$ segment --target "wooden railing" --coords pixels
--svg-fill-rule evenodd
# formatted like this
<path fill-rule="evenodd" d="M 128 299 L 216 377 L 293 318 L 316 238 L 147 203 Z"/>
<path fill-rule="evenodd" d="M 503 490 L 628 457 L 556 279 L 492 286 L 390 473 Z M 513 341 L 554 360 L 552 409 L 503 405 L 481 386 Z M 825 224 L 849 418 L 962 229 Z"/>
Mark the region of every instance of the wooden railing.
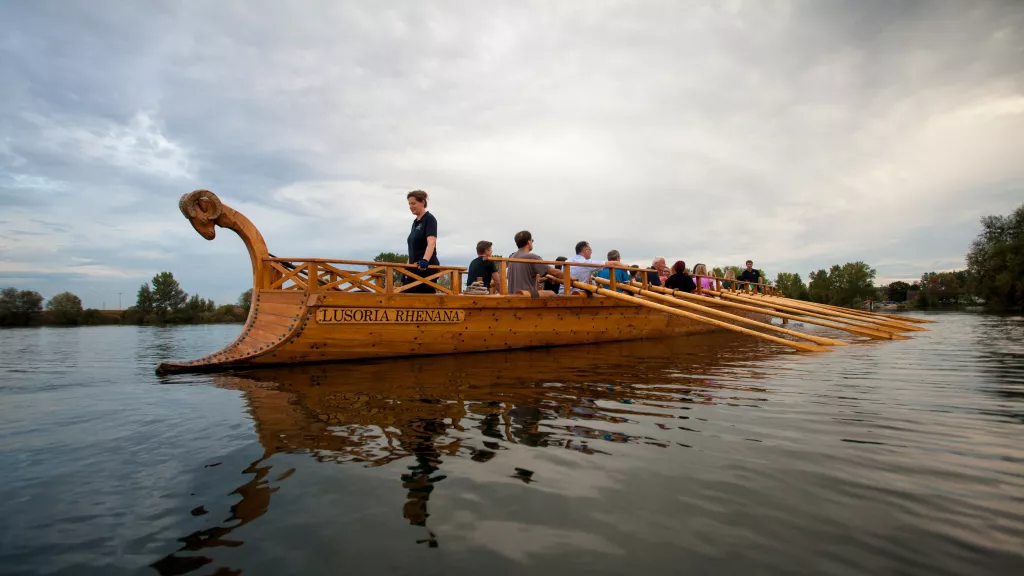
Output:
<path fill-rule="evenodd" d="M 544 264 L 560 268 L 563 273 L 562 285 L 564 294 L 571 294 L 571 267 L 581 267 L 601 269 L 610 267 L 606 264 L 597 264 L 580 262 L 558 261 L 513 258 L 491 257 L 487 259 L 498 263 L 499 280 L 497 288 L 497 292 L 501 294 L 507 294 L 507 263 Z M 640 272 L 641 280 L 646 290 L 648 285 L 647 272 L 655 272 L 651 269 L 623 267 L 616 268 L 631 272 Z M 610 281 L 613 291 L 617 286 L 617 281 L 614 274 L 610 274 Z"/>
<path fill-rule="evenodd" d="M 445 266 L 431 266 L 425 271 L 420 271 L 415 264 L 407 264 L 350 260 L 285 258 L 270 257 L 263 259 L 260 288 L 264 290 L 314 292 L 365 292 L 385 294 L 401 294 L 420 284 L 429 286 L 441 294 L 458 295 L 462 293 L 463 276 L 467 269 L 463 267 Z M 492 286 L 492 293 L 507 295 L 508 263 L 543 264 L 560 267 L 564 275 L 562 281 L 564 294 L 571 294 L 571 271 L 575 266 L 596 269 L 610 268 L 605 264 L 493 257 L 487 259 L 498 263 L 499 280 L 496 286 Z M 697 285 L 696 294 L 704 294 L 699 278 L 708 278 L 714 282 L 715 290 L 728 290 L 732 292 L 756 292 L 771 295 L 781 295 L 777 288 L 763 283 L 754 283 L 703 275 L 692 275 Z M 628 273 L 639 273 L 638 283 L 645 289 L 649 288 L 648 275 L 653 269 L 620 267 Z M 617 288 L 617 280 L 612 273 L 609 280 L 612 291 Z M 366 269 L 352 269 L 353 266 L 362 266 Z"/>
<path fill-rule="evenodd" d="M 738 292 L 759 293 L 769 295 L 781 295 L 781 292 L 775 287 L 765 283 L 754 283 L 747 281 L 739 280 L 707 275 L 690 275 L 694 279 L 697 286 L 695 293 L 699 294 L 703 294 L 703 288 L 699 279 L 704 278 L 711 279 L 714 283 L 716 292 L 724 289 L 733 292 Z M 728 287 L 723 283 L 729 283 Z M 743 286 L 738 288 L 738 284 Z"/>
<path fill-rule="evenodd" d="M 443 294 L 456 295 L 461 293 L 462 277 L 467 268 L 448 266 L 431 266 L 425 271 L 419 270 L 416 265 L 408 264 L 351 260 L 311 259 L 270 257 L 262 260 L 261 289 L 268 290 L 315 292 L 366 292 L 386 294 L 397 294 L 405 292 L 416 286 L 426 285 Z M 352 269 L 353 266 L 365 266 L 367 269 Z"/>

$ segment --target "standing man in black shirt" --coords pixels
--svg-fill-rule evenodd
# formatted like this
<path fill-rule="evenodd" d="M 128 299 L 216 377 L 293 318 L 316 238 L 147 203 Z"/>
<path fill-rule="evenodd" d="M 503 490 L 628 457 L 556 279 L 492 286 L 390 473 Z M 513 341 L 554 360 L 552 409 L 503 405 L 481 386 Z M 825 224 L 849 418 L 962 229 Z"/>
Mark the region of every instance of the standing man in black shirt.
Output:
<path fill-rule="evenodd" d="M 467 273 L 467 286 L 481 279 L 485 288 L 489 291 L 492 286 L 497 286 L 499 279 L 499 275 L 496 263 L 485 259 L 492 256 L 492 242 L 488 241 L 479 241 L 476 248 L 478 256 L 469 265 Z"/>
<path fill-rule="evenodd" d="M 739 276 L 738 280 L 753 283 L 755 284 L 760 283 L 760 272 L 753 268 L 753 264 L 752 260 L 746 260 L 746 268 Z"/>
<path fill-rule="evenodd" d="M 418 275 L 424 274 L 429 266 L 436 266 L 440 265 L 436 252 L 437 228 L 437 219 L 427 209 L 428 194 L 420 189 L 407 193 L 408 206 L 410 210 L 416 217 L 412 225 L 410 234 L 407 239 L 409 263 L 418 265 L 419 273 L 409 270 L 408 272 Z M 420 284 L 407 289 L 405 293 L 436 293 L 435 288 L 425 284 Z M 406 276 L 403 284 L 409 284 L 417 280 Z"/>

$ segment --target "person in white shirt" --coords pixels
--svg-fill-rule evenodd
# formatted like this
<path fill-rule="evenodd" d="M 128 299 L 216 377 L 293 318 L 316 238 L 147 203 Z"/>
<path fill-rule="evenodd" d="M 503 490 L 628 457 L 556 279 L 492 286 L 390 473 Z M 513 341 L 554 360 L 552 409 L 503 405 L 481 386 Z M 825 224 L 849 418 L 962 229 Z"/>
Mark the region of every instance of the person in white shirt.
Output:
<path fill-rule="evenodd" d="M 625 267 L 619 262 L 614 262 L 591 260 L 592 250 L 588 242 L 584 241 L 579 241 L 575 248 L 576 254 L 566 262 L 570 264 L 577 263 L 583 263 L 620 268 Z M 599 270 L 599 268 L 584 266 L 570 267 L 570 274 L 573 280 L 585 283 L 591 283 L 591 275 Z M 573 288 L 572 293 L 580 292 L 580 290 Z"/>

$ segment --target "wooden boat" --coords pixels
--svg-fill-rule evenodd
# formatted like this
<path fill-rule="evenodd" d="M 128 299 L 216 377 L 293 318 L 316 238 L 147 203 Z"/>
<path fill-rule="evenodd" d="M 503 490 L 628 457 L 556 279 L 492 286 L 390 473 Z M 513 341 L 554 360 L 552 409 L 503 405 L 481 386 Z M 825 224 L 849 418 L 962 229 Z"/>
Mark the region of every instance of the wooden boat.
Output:
<path fill-rule="evenodd" d="M 528 294 L 505 294 L 505 259 L 501 259 L 499 291 L 493 294 L 464 294 L 461 288 L 465 267 L 434 266 L 421 278 L 411 273 L 412 265 L 362 261 L 272 257 L 260 232 L 245 216 L 222 203 L 214 193 L 199 189 L 180 198 L 179 208 L 198 233 L 209 241 L 215 238 L 217 225 L 239 234 L 249 253 L 253 275 L 252 307 L 239 337 L 223 350 L 191 361 L 161 363 L 156 370 L 160 373 L 203 371 L 266 365 L 456 353 L 668 337 L 722 329 L 685 312 L 668 313 L 631 296 Z M 749 320 L 768 321 L 767 313 L 732 310 L 708 297 L 705 308 L 726 310 Z M 411 294 L 408 288 L 422 283 L 437 289 L 437 294 Z"/>

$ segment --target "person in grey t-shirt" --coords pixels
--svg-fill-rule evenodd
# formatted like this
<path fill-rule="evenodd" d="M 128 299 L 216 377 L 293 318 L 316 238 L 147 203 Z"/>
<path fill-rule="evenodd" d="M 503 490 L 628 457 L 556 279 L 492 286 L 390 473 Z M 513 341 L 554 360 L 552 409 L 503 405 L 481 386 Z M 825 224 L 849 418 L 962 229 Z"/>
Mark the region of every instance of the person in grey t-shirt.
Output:
<path fill-rule="evenodd" d="M 529 291 L 533 288 L 540 289 L 537 285 L 536 276 L 539 275 L 543 278 L 546 274 L 561 280 L 563 272 L 543 263 L 520 263 L 514 262 L 509 264 L 508 273 L 508 294 L 514 294 L 521 290 Z M 533 239 L 530 232 L 525 230 L 517 233 L 514 238 L 518 250 L 509 258 L 518 259 L 543 260 L 539 255 L 533 253 Z"/>

